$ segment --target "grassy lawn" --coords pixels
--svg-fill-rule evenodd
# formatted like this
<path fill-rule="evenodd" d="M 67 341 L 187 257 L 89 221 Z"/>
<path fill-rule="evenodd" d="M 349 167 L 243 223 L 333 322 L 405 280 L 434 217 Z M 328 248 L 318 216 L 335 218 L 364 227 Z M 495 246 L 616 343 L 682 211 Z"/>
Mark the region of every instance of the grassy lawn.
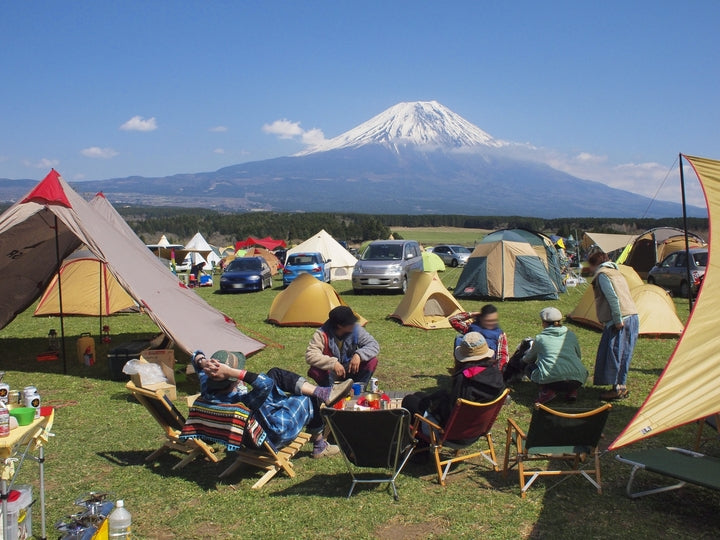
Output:
<path fill-rule="evenodd" d="M 31 308 L 0 332 L 7 381 L 14 388 L 36 385 L 46 403 L 58 406 L 54 433 L 47 450 L 48 523 L 52 524 L 75 511 L 72 500 L 89 490 L 108 490 L 127 502 L 138 538 L 469 538 L 638 538 L 661 537 L 716 538 L 720 525 L 718 493 L 691 487 L 632 502 L 623 495 L 629 469 L 617 463 L 611 452 L 602 457 L 604 493 L 600 495 L 582 478 L 539 480 L 522 501 L 514 473 L 505 478 L 478 461 L 452 470 L 446 487 L 438 486 L 431 465 L 410 464 L 399 480 L 400 502 L 395 502 L 383 488 L 358 488 L 350 501 L 344 498 L 350 483 L 341 458 L 310 460 L 308 446 L 295 458 L 296 479 L 278 475 L 260 493 L 249 489 L 260 473 L 255 469 L 243 468 L 224 482 L 216 476 L 229 465 L 232 455 L 219 464 L 196 461 L 180 471 L 171 471 L 178 457 L 166 456 L 147 466 L 143 459 L 162 443 L 162 433 L 145 409 L 129 398 L 123 383 L 109 381 L 105 345 L 98 346 L 98 364 L 88 369 L 75 363 L 74 338 L 86 330 L 97 336 L 97 319 L 74 318 L 67 321 L 70 373 L 64 376 L 59 363 L 36 363 L 35 355 L 46 348 L 47 330 L 58 327 L 57 319 L 33 319 Z M 452 330 L 430 331 L 404 327 L 386 318 L 400 302 L 400 296 L 388 294 L 354 296 L 347 281 L 333 284 L 352 307 L 371 321 L 367 328 L 382 344 L 381 361 L 377 373 L 382 389 L 429 390 L 446 381 L 446 369 L 451 363 Z M 273 289 L 258 293 L 222 296 L 207 288 L 197 293 L 237 320 L 242 330 L 269 345 L 248 361 L 250 369 L 265 370 L 274 365 L 305 373 L 304 350 L 313 330 L 309 328 L 280 328 L 264 323 L 273 297 L 280 291 L 278 281 Z M 677 340 L 673 339 L 640 339 L 629 377 L 630 398 L 614 406 L 602 445 L 606 447 L 630 419 L 654 384 Z M 567 314 L 578 302 L 586 286 L 571 289 L 556 302 L 506 302 L 498 305 L 512 350 L 522 338 L 539 333 L 538 311 L 551 303 Z M 511 416 L 527 427 L 536 390 L 531 383 L 517 384 L 494 429 L 497 453 L 503 456 L 506 419 Z M 111 318 L 112 346 L 156 332 L 155 326 L 143 315 L 122 315 Z M 690 425 L 641 443 L 637 446 L 673 445 L 691 447 L 696 429 Z M 600 333 L 573 326 L 582 346 L 585 363 L 591 372 Z M 599 389 L 589 386 L 581 391 L 578 406 L 597 406 Z M 20 473 L 20 481 L 35 482 L 36 466 L 28 462 Z M 441 275 L 446 286 L 453 287 L 461 269 L 449 269 Z M 178 383 L 180 397 L 198 391 L 190 380 Z M 462 301 L 465 310 L 478 310 L 482 302 Z M 687 304 L 677 302 L 680 318 L 687 318 Z M 470 237 L 452 236 L 453 242 L 472 243 Z M 718 443 L 711 443 L 705 451 L 718 454 Z M 429 242 L 428 232 L 418 231 L 417 238 Z M 178 361 L 185 362 L 188 357 L 178 352 Z M 179 399 L 180 410 L 188 410 Z"/>
<path fill-rule="evenodd" d="M 413 228 L 407 227 L 391 227 L 391 232 L 398 232 L 406 239 L 416 240 L 426 246 L 432 246 L 440 244 L 453 243 L 473 247 L 475 243 L 480 241 L 490 231 L 479 229 L 474 229 L 450 227 L 417 227 Z"/>

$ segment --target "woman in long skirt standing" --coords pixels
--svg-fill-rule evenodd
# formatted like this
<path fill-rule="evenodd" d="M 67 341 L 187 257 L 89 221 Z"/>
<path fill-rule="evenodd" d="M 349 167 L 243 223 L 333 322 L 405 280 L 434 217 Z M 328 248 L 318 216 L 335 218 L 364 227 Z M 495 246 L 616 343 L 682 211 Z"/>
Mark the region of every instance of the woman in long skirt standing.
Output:
<path fill-rule="evenodd" d="M 639 330 L 638 312 L 632 297 L 626 280 L 615 263 L 611 262 L 605 252 L 597 251 L 588 258 L 590 269 L 594 273 L 593 286 L 597 316 L 604 328 L 597 353 L 594 372 L 594 385 L 601 386 L 612 385 L 611 389 L 600 394 L 600 399 L 608 401 L 623 399 L 629 396 L 627 388 L 627 376 Z"/>

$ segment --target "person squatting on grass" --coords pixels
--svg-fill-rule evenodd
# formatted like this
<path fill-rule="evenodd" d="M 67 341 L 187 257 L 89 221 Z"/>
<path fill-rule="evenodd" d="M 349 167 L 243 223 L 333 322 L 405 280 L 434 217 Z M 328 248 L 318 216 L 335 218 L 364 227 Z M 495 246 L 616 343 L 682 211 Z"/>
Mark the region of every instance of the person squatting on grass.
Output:
<path fill-rule="evenodd" d="M 455 361 L 451 377 L 451 386 L 449 390 L 441 389 L 429 394 L 419 392 L 406 396 L 402 402 L 402 407 L 408 410 L 413 416 L 417 413 L 426 416 L 434 422 L 441 426 L 445 425 L 456 402 L 460 398 L 479 403 L 492 401 L 500 395 L 505 387 L 501 372 L 497 369 L 493 351 L 488 345 L 482 334 L 475 332 L 469 332 L 463 336 L 460 344 L 454 349 L 454 357 Z"/>
<path fill-rule="evenodd" d="M 308 376 L 314 379 L 320 385 L 329 386 L 336 381 L 342 381 L 351 377 L 356 382 L 367 384 L 377 367 L 377 358 L 380 348 L 378 343 L 358 322 L 358 318 L 349 306 L 338 306 L 330 311 L 328 319 L 314 334 L 306 350 L 306 362 L 310 365 Z"/>
<path fill-rule="evenodd" d="M 448 319 L 453 328 L 462 334 L 466 334 L 470 332 L 477 332 L 483 335 L 488 345 L 495 353 L 496 365 L 501 372 L 504 370 L 509 358 L 508 349 L 508 340 L 507 336 L 499 326 L 499 316 L 497 307 L 491 304 L 487 304 L 478 312 L 469 313 L 464 312 L 451 317 Z M 459 335 L 455 338 L 454 347 L 458 347 L 463 339 L 463 335 Z"/>
<path fill-rule="evenodd" d="M 547 403 L 552 400 L 561 392 L 566 394 L 566 401 L 574 402 L 577 398 L 577 391 L 587 380 L 588 372 L 581 360 L 581 349 L 576 335 L 566 327 L 562 325 L 562 314 L 556 307 L 546 307 L 540 313 L 543 331 L 534 338 L 533 345 L 523 357 L 523 361 L 527 364 L 526 373 L 530 380 L 540 385 L 537 403 Z"/>
<path fill-rule="evenodd" d="M 600 394 L 600 399 L 608 401 L 627 398 L 629 394 L 626 384 L 628 372 L 639 332 L 639 322 L 638 311 L 632 297 L 626 280 L 615 263 L 611 262 L 604 252 L 599 251 L 592 254 L 588 260 L 590 269 L 595 276 L 592 283 L 595 299 L 595 306 L 598 319 L 604 326 L 596 357 L 593 383 L 598 386 L 612 385 L 611 389 Z"/>
<path fill-rule="evenodd" d="M 330 388 L 312 385 L 302 377 L 292 372 L 278 368 L 272 368 L 266 373 L 254 373 L 244 369 L 245 357 L 240 352 L 217 351 L 208 360 L 202 351 L 195 351 L 191 360 L 200 380 L 202 399 L 216 403 L 242 403 L 256 413 L 256 418 L 266 432 L 268 437 L 276 446 L 281 447 L 295 439 L 302 429 L 306 426 L 313 443 L 312 458 L 318 458 L 331 456 L 339 453 L 339 447 L 327 443 L 322 434 L 324 426 L 320 413 L 321 403 L 329 407 L 351 393 L 353 381 L 349 379 Z M 248 392 L 246 384 L 253 388 Z"/>

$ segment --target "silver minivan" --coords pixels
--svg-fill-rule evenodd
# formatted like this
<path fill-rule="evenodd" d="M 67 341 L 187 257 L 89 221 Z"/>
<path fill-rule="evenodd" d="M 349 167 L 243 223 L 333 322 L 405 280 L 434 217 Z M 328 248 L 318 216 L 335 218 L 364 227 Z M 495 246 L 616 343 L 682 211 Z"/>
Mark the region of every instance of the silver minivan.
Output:
<path fill-rule="evenodd" d="M 357 294 L 362 294 L 363 290 L 384 289 L 391 289 L 398 290 L 404 293 L 407 289 L 409 274 L 416 270 L 423 271 L 423 262 L 420 245 L 417 241 L 407 240 L 378 240 L 370 243 L 363 252 L 361 257 L 355 265 L 352 276 L 353 291 Z"/>

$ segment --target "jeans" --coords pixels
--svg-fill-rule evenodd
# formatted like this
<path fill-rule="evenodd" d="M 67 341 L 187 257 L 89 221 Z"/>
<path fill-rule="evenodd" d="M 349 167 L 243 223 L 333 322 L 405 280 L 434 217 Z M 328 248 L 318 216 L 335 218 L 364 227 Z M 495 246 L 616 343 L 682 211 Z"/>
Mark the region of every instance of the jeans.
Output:
<path fill-rule="evenodd" d="M 273 380 L 278 389 L 286 393 L 296 395 L 302 395 L 301 390 L 303 384 L 307 382 L 305 378 L 293 372 L 275 367 L 267 371 L 266 375 Z M 309 433 L 319 433 L 323 431 L 324 425 L 323 421 L 320 415 L 320 410 L 321 402 L 316 396 L 308 396 L 311 402 L 313 411 L 313 415 L 308 423 L 306 427 Z"/>
<path fill-rule="evenodd" d="M 355 382 L 367 384 L 374 373 L 376 369 L 378 361 L 376 357 L 365 362 L 361 361 L 358 372 L 354 374 L 347 373 L 346 378 L 350 378 Z M 336 381 L 344 380 L 336 377 L 333 370 L 324 370 L 311 366 L 308 370 L 308 376 L 317 382 L 318 386 L 330 386 Z"/>

